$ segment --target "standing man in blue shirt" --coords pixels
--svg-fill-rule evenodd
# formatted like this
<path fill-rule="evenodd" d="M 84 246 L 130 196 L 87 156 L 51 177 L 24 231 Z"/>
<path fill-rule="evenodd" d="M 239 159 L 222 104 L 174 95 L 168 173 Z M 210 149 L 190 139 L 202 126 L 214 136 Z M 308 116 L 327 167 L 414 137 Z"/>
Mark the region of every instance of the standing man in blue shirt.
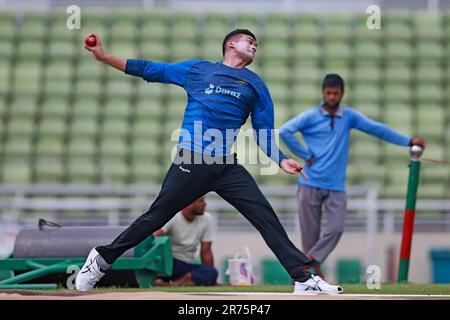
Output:
<path fill-rule="evenodd" d="M 82 291 L 90 291 L 117 258 L 127 250 L 135 246 L 164 225 L 179 211 L 208 192 L 214 191 L 231 204 L 252 223 L 259 232 L 295 282 L 294 294 L 313 294 L 322 293 L 335 294 L 342 293 L 342 288 L 330 285 L 310 271 L 308 258 L 290 241 L 277 216 L 251 176 L 237 161 L 236 154 L 230 154 L 230 150 L 240 128 L 250 115 L 257 143 L 264 152 L 287 173 L 293 174 L 302 173 L 303 167 L 293 160 L 285 157 L 276 144 L 274 134 L 274 107 L 267 87 L 259 76 L 246 68 L 255 58 L 257 45 L 256 36 L 247 29 L 237 29 L 226 35 L 222 44 L 223 62 L 212 63 L 207 61 L 197 60 L 174 63 L 165 63 L 120 58 L 104 53 L 99 37 L 94 47 L 85 47 L 99 60 L 128 74 L 142 78 L 147 81 L 174 84 L 184 88 L 187 93 L 187 102 L 178 145 L 178 152 L 164 179 L 160 192 L 148 211 L 141 216 L 109 245 L 96 247 L 91 250 L 86 262 L 76 277 L 76 289 Z"/>
<path fill-rule="evenodd" d="M 311 265 L 321 277 L 320 265 L 336 246 L 343 232 L 346 212 L 346 199 L 345 187 L 350 138 L 350 130 L 356 129 L 391 143 L 403 146 L 419 145 L 425 148 L 426 140 L 418 137 L 412 138 L 405 136 L 383 124 L 370 119 L 358 111 L 340 104 L 342 98 L 344 94 L 344 81 L 338 74 L 327 74 L 322 85 L 323 104 L 303 112 L 283 125 L 280 131 L 280 137 L 294 154 L 305 160 L 305 172 L 310 178 L 299 177 L 298 181 L 299 185 L 298 189 L 299 215 L 303 250 L 312 261 Z M 327 226 L 321 236 L 321 227 L 322 207 L 324 207 L 328 215 Z M 297 132 L 301 133 L 308 147 L 306 148 L 294 137 Z"/>

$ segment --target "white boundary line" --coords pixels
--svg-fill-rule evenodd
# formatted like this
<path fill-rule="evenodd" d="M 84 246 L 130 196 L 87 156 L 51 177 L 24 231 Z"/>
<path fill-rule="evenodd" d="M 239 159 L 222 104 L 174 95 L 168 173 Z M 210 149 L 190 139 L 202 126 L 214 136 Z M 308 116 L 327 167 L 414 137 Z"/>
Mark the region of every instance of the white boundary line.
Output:
<path fill-rule="evenodd" d="M 327 297 L 325 296 L 334 297 L 369 297 L 392 298 L 427 298 L 425 297 L 434 298 L 449 298 L 450 300 L 450 295 L 436 295 L 416 294 L 418 295 L 410 294 L 349 294 L 342 294 L 330 295 L 320 294 L 315 296 Z M 236 296 L 250 296 L 254 295 L 259 296 L 272 296 L 276 295 L 283 296 L 304 296 L 302 295 L 295 295 L 291 293 L 273 292 L 197 292 L 185 293 L 187 292 L 179 294 L 194 295 L 213 295 Z M 315 295 L 306 295 L 311 297 Z"/>

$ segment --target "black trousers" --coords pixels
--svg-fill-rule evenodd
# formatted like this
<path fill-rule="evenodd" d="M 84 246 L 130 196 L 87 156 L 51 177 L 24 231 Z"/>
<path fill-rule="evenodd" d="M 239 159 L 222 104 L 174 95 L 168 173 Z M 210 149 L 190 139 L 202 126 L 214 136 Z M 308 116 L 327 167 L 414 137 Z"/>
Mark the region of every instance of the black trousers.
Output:
<path fill-rule="evenodd" d="M 238 164 L 235 155 L 233 160 L 220 164 L 202 161 L 200 164 L 190 163 L 174 164 L 180 162 L 175 159 L 168 171 L 163 182 L 160 192 L 148 211 L 139 217 L 110 244 L 105 246 L 100 246 L 96 248 L 99 253 L 107 263 L 111 264 L 126 251 L 138 244 L 164 225 L 177 213 L 190 204 L 210 191 L 214 191 L 238 210 L 260 233 L 267 244 L 294 280 L 303 281 L 310 277 L 305 268 L 310 262 L 306 256 L 292 244 L 274 211 L 252 177 L 245 168 Z M 189 158 L 202 157 L 197 153 L 191 153 Z M 178 156 L 184 155 L 182 154 L 190 151 L 180 150 Z"/>

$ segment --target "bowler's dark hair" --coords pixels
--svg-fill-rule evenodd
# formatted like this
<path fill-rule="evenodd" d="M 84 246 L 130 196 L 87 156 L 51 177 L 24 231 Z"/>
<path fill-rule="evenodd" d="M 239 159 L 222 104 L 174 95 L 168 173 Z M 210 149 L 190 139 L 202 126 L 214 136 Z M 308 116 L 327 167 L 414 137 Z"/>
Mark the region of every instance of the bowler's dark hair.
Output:
<path fill-rule="evenodd" d="M 340 87 L 343 93 L 344 91 L 344 80 L 337 74 L 327 74 L 324 79 L 323 82 L 322 86 L 322 90 L 326 88 L 324 87 Z"/>
<path fill-rule="evenodd" d="M 223 41 L 222 47 L 223 57 L 225 54 L 226 44 L 228 40 L 229 40 L 236 35 L 244 34 L 247 35 L 251 36 L 252 38 L 256 40 L 256 38 L 254 34 L 250 31 L 247 29 L 235 29 L 226 35 Z"/>

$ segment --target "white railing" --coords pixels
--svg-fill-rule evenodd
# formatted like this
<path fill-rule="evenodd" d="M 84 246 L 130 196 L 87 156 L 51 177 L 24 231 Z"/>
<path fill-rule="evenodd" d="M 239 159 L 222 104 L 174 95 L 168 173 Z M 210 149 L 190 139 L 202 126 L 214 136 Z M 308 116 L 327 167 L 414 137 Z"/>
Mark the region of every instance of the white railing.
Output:
<path fill-rule="evenodd" d="M 74 185 L 0 185 L 0 239 L 9 250 L 14 240 L 13 234 L 18 232 L 22 225 L 37 225 L 38 219 L 43 218 L 64 226 L 77 225 L 128 225 L 138 216 L 147 210 L 159 191 L 161 186 L 153 185 L 148 186 Z M 352 186 L 347 189 L 348 205 L 348 214 L 345 227 L 347 233 L 352 231 L 367 232 L 367 261 L 371 264 L 377 261 L 377 236 L 380 229 L 390 232 L 402 230 L 402 213 L 405 203 L 405 199 L 379 199 L 376 186 Z M 299 233 L 299 225 L 297 215 L 297 186 L 281 186 L 262 186 L 262 190 L 277 213 L 284 228 L 289 232 Z M 414 231 L 450 231 L 450 200 L 418 200 L 417 205 L 417 214 Z M 208 211 L 214 215 L 217 231 L 239 232 L 255 231 L 248 221 L 229 204 L 214 193 L 209 193 L 206 197 Z M 439 213 L 430 218 L 426 213 L 433 211 Z M 326 224 L 326 213 L 322 222 Z"/>
<path fill-rule="evenodd" d="M 133 185 L 123 186 L 101 185 L 39 185 L 0 185 L 0 220 L 28 224 L 34 224 L 38 217 L 52 219 L 61 224 L 72 225 L 97 225 L 101 224 L 118 225 L 126 225 L 133 221 L 137 216 L 146 211 L 160 190 L 160 186 L 156 185 L 142 186 Z M 347 189 L 349 214 L 346 224 L 346 230 L 365 230 L 375 233 L 381 227 L 397 230 L 401 221 L 402 214 L 405 204 L 405 199 L 380 199 L 377 192 L 377 188 L 373 186 L 352 186 Z M 287 230 L 297 229 L 297 186 L 280 186 L 261 186 L 262 190 L 277 213 Z M 416 229 L 422 227 L 430 229 L 436 228 L 450 230 L 450 199 L 436 200 L 419 199 L 417 203 L 417 212 Z M 216 215 L 219 228 L 234 230 L 249 229 L 250 225 L 233 207 L 213 192 L 206 196 L 208 206 L 207 210 Z M 433 216 L 427 216 L 428 212 L 434 212 Z"/>

